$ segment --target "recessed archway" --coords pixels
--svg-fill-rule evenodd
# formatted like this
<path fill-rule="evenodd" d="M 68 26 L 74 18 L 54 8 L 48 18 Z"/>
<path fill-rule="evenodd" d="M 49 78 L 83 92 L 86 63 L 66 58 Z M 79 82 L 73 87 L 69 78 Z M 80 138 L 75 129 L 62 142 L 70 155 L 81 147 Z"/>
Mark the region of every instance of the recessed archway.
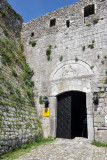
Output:
<path fill-rule="evenodd" d="M 86 63 L 80 60 L 77 61 L 79 62 L 75 62 L 75 60 L 70 60 L 59 64 L 53 71 L 50 77 L 50 86 L 49 90 L 50 100 L 50 106 L 52 106 L 50 109 L 50 114 L 51 112 L 50 119 L 50 135 L 54 137 L 56 137 L 57 129 L 57 96 L 63 93 L 67 92 L 71 92 L 77 94 L 80 92 L 85 94 L 86 107 L 85 107 L 87 111 L 87 132 L 85 136 L 86 138 L 88 134 L 88 139 L 92 141 L 94 138 L 93 119 L 92 93 L 91 84 L 90 82 L 92 77 L 94 76 L 94 72 L 90 69 L 90 66 Z M 73 133 L 74 137 L 77 136 L 81 136 L 80 133 L 75 133 L 77 132 Z M 74 95 L 74 99 L 76 99 L 76 97 L 78 96 Z M 83 119 L 80 120 L 83 121 Z M 85 116 L 84 119 L 85 121 Z M 81 128 L 80 131 L 81 133 Z M 75 110 L 74 112 L 76 112 Z M 75 114 L 74 115 L 75 117 Z"/>
<path fill-rule="evenodd" d="M 50 106 L 53 106 L 50 109 L 50 114 L 51 112 L 50 119 L 50 134 L 52 137 L 56 137 L 57 129 L 57 96 L 61 94 L 62 93 L 71 91 L 74 92 L 72 91 L 80 92 L 84 92 L 86 96 L 86 102 L 87 118 L 87 131 L 88 139 L 92 141 L 93 139 L 94 141 L 94 136 L 93 119 L 93 112 L 92 99 L 92 95 L 91 88 L 89 86 L 89 82 L 87 81 L 81 81 L 83 80 L 75 81 L 77 80 L 73 81 L 67 80 L 64 83 L 64 87 L 62 86 L 60 81 L 56 83 L 52 82 L 51 85 L 51 92 L 50 96 L 51 94 L 50 101 Z M 84 86 L 79 85 L 81 84 L 84 84 Z M 76 82 L 76 86 L 75 84 Z M 60 87 L 61 86 L 63 87 Z"/>
<path fill-rule="evenodd" d="M 70 91 L 72 92 L 66 92 L 61 94 L 57 96 L 57 124 L 56 137 L 59 138 L 65 138 L 70 139 L 76 137 L 88 137 L 87 134 L 87 122 L 86 105 L 86 93 L 82 92 L 74 91 Z"/>

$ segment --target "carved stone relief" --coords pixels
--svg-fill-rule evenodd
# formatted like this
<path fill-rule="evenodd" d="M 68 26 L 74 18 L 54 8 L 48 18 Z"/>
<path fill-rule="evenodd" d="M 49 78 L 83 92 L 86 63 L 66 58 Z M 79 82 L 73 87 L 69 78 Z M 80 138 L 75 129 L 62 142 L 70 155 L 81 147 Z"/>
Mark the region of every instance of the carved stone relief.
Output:
<path fill-rule="evenodd" d="M 84 76 L 89 76 L 93 75 L 93 71 L 91 70 L 89 65 L 84 62 L 81 61 L 75 62 L 75 60 L 69 60 L 71 61 L 64 62 L 56 67 L 52 74 L 51 75 L 51 80 L 56 80 L 60 79 L 64 78 L 62 79 L 71 78 L 78 78 Z"/>

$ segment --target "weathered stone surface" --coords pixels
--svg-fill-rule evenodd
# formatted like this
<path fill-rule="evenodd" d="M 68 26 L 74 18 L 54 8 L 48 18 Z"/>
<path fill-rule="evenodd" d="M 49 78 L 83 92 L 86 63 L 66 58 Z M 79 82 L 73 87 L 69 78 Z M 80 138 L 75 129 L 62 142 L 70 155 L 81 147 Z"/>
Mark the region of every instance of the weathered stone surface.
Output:
<path fill-rule="evenodd" d="M 5 17 L 1 20 L 1 17 L 0 20 L 1 21 L 6 25 L 7 29 L 11 32 L 13 32 L 16 37 L 19 37 L 20 35 L 20 33 L 22 26 L 23 19 L 22 18 L 19 14 L 14 11 L 7 1 L 8 0 L 0 0 L 0 9 L 1 11 L 4 10 L 6 14 L 6 16 L 3 16 Z"/>
<path fill-rule="evenodd" d="M 56 138 L 57 112 L 57 95 L 63 92 L 72 91 L 80 91 L 86 93 L 86 102 L 88 126 L 88 139 L 93 140 L 94 138 L 107 143 L 107 126 L 105 123 L 105 115 L 107 115 L 107 84 L 105 84 L 105 80 L 106 76 L 105 72 L 107 69 L 107 58 L 105 58 L 107 49 L 107 1 L 93 0 L 83 0 L 71 6 L 68 6 L 47 14 L 26 24 L 23 24 L 22 33 L 22 38 L 24 45 L 25 53 L 27 57 L 27 61 L 34 70 L 34 75 L 33 79 L 36 87 L 35 92 L 35 101 L 37 108 L 37 113 L 35 108 L 27 108 L 22 107 L 21 109 L 17 107 L 17 109 L 11 106 L 8 107 L 0 105 L 0 109 L 3 113 L 2 117 L 0 135 L 0 154 L 8 150 L 14 149 L 22 145 L 35 139 L 35 132 L 39 133 L 38 125 L 35 123 L 38 116 L 41 120 L 45 137 L 51 136 Z M 62 141 L 61 142 L 57 141 L 48 147 L 43 146 L 40 150 L 36 150 L 36 154 L 24 157 L 26 159 L 32 159 L 36 158 L 43 159 L 79 159 L 81 156 L 81 159 L 107 159 L 107 153 L 106 149 L 97 149 L 88 144 L 87 141 L 77 139 L 77 141 L 73 140 L 72 142 L 68 140 Z M 12 10 L 10 15 L 10 11 L 7 5 L 7 0 L 0 0 L 0 8 L 4 9 L 9 16 L 7 21 L 5 17 L 2 22 L 7 26 L 10 32 L 14 32 L 16 37 L 20 35 L 22 18 Z M 50 117 L 42 117 L 42 112 L 44 108 L 44 104 L 39 104 L 39 96 L 48 96 L 49 100 L 50 113 Z M 84 7 L 93 3 L 95 4 L 95 14 L 88 17 L 84 18 Z M 2 68 L 10 81 L 14 84 L 15 87 L 19 87 L 19 83 L 15 78 L 11 78 L 11 70 L 9 66 Z M 95 106 L 93 104 L 93 92 L 99 92 L 99 104 L 96 111 L 94 110 Z M 49 62 L 47 59 L 46 50 L 51 44 L 51 57 Z M 50 19 L 52 19 L 56 17 L 56 26 L 50 28 Z M 92 21 L 94 17 L 99 19 L 97 24 L 93 25 Z M 37 44 L 33 48 L 29 42 L 32 41 L 37 41 Z M 0 38 L 4 37 L 4 31 L 0 27 Z M 67 29 L 66 22 L 68 20 L 70 21 L 70 25 Z M 93 49 L 87 47 L 93 43 L 94 47 Z M 18 74 L 22 74 L 20 69 L 18 66 Z M 85 46 L 85 51 L 81 50 L 83 46 Z M 34 36 L 30 37 L 32 32 L 34 32 Z M 63 56 L 62 61 L 60 61 L 60 56 Z M 64 151 L 63 148 L 66 149 L 71 148 L 68 150 Z M 86 26 L 90 23 L 90 26 Z M 78 152 L 79 148 L 81 152 Z M 46 152 L 47 149 L 50 152 Z M 44 154 L 41 154 L 41 150 Z M 73 155 L 71 152 L 72 149 Z M 101 154 L 104 153 L 104 156 Z M 2 66 L 1 62 L 0 66 Z"/>
<path fill-rule="evenodd" d="M 50 135 L 54 137 L 56 136 L 57 112 L 56 113 L 57 103 L 57 98 L 55 101 L 54 98 L 58 95 L 64 92 L 71 91 L 80 91 L 86 93 L 86 100 L 87 104 L 86 106 L 87 110 L 88 128 L 88 138 L 92 140 L 95 136 L 94 127 L 105 126 L 105 122 L 104 118 L 107 113 L 106 109 L 107 105 L 106 101 L 107 95 L 106 89 L 107 85 L 105 82 L 107 66 L 106 49 L 107 51 L 107 1 L 93 0 L 81 0 L 73 5 L 62 8 L 31 21 L 28 24 L 24 23 L 22 29 L 22 34 L 21 32 L 23 43 L 24 43 L 25 53 L 27 57 L 27 61 L 34 70 L 35 73 L 33 79 L 34 79 L 37 90 L 35 93 L 37 97 L 35 100 L 39 117 L 41 117 L 43 126 L 44 134 L 46 136 Z M 49 105 L 50 109 L 50 117 L 42 118 L 42 112 L 44 105 L 39 105 L 39 96 L 48 96 L 50 103 Z M 92 4 L 94 4 L 95 14 L 91 15 L 87 17 L 84 17 L 84 7 Z M 93 101 L 93 92 L 99 92 L 99 102 L 98 106 L 94 106 Z M 46 49 L 50 47 L 48 46 L 51 45 L 51 56 L 50 61 L 47 60 Z M 56 17 L 56 25 L 50 28 L 50 20 Z M 28 43 L 31 41 L 37 41 L 35 47 Z M 93 19 L 98 19 L 98 23 L 93 24 Z M 69 29 L 66 25 L 68 19 L 70 23 Z M 97 139 L 98 141 L 98 134 L 101 141 L 100 131 L 97 135 Z M 63 56 L 62 61 L 60 61 L 60 56 Z M 34 32 L 34 36 L 30 35 Z M 91 45 L 94 48 L 90 48 Z M 84 52 L 83 47 L 85 47 Z M 104 130 L 104 131 L 106 135 L 106 131 Z"/>
<path fill-rule="evenodd" d="M 17 54 L 17 59 L 18 57 L 21 61 L 23 60 L 19 58 L 23 51 L 20 50 L 20 54 L 18 51 L 19 46 L 22 45 L 23 48 L 23 45 L 19 43 L 19 37 L 21 40 L 20 34 L 22 23 L 22 19 L 11 7 L 6 0 L 0 0 L 0 42 L 4 41 L 3 42 L 3 47 L 1 42 L 0 45 L 0 90 L 2 87 L 3 93 L 3 95 L 0 91 L 0 155 L 8 151 L 10 151 L 19 147 L 20 147 L 26 143 L 36 140 L 35 135 L 41 133 L 42 135 L 42 130 L 40 126 L 40 123 L 37 118 L 37 114 L 36 107 L 31 105 L 28 103 L 29 99 L 22 88 L 21 85 L 23 82 L 23 80 L 19 80 L 13 76 L 12 72 L 12 68 L 15 67 L 17 68 L 19 76 L 21 76 L 23 72 L 22 68 L 20 67 L 18 63 L 9 64 L 4 65 L 2 62 L 2 58 L 1 54 L 3 50 L 7 55 L 8 53 L 11 58 L 14 51 L 16 57 Z M 17 99 L 12 99 L 11 95 L 14 94 L 14 98 L 16 95 L 16 89 L 19 93 L 19 99 L 18 103 L 16 103 Z M 7 52 L 6 47 L 7 43 L 8 44 L 7 48 L 11 47 L 10 48 Z M 12 61 L 16 62 L 15 58 L 14 56 Z M 23 101 L 20 101 L 21 97 L 24 101 L 25 98 L 24 104 Z M 9 47 L 9 43 L 14 44 L 10 46 Z M 4 16 L 1 14 L 5 12 Z M 16 44 L 16 48 L 14 47 Z M 19 101 L 21 102 L 19 105 Z M 8 87 L 6 86 L 9 85 Z"/>

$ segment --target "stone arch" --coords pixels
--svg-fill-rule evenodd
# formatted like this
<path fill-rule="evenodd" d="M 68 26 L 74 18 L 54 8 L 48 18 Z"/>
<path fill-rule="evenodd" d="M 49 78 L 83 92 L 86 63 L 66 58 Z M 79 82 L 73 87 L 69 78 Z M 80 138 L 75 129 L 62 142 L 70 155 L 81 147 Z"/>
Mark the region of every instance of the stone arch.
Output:
<path fill-rule="evenodd" d="M 76 61 L 74 60 L 67 60 L 69 61 L 65 61 L 57 65 L 53 72 L 52 73 L 50 77 L 50 81 L 59 80 L 59 79 L 68 78 L 79 78 L 83 76 L 85 77 L 88 76 L 86 77 L 93 76 L 94 74 L 94 73 L 90 67 L 90 65 L 85 62 L 81 60 Z"/>
<path fill-rule="evenodd" d="M 89 140 L 93 140 L 94 136 L 93 123 L 93 115 L 92 96 L 92 91 L 91 87 L 90 78 L 94 76 L 94 73 L 92 69 L 91 71 L 90 65 L 80 60 L 79 59 L 76 63 L 75 60 L 70 60 L 62 63 L 58 64 L 52 73 L 50 77 L 50 85 L 49 92 L 50 98 L 50 106 L 56 106 L 57 108 L 57 95 L 58 95 L 65 92 L 72 91 L 76 91 L 85 92 L 86 94 L 86 104 L 87 112 L 88 130 L 88 138 Z M 50 121 L 51 125 L 50 126 L 50 135 L 54 137 L 56 137 L 56 133 L 57 115 L 57 110 L 55 107 L 51 107 L 51 114 Z"/>

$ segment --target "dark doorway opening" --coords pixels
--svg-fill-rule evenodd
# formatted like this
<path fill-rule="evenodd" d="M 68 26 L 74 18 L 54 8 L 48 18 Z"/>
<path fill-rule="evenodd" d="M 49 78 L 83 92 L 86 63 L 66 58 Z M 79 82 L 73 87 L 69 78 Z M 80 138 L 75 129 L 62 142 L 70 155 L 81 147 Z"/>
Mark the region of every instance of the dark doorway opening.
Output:
<path fill-rule="evenodd" d="M 87 123 L 86 106 L 86 93 L 82 92 L 74 91 L 70 92 L 68 92 L 61 94 L 57 96 L 57 136 L 55 137 L 60 138 L 65 138 L 70 139 L 76 137 L 86 137 L 87 139 Z"/>

